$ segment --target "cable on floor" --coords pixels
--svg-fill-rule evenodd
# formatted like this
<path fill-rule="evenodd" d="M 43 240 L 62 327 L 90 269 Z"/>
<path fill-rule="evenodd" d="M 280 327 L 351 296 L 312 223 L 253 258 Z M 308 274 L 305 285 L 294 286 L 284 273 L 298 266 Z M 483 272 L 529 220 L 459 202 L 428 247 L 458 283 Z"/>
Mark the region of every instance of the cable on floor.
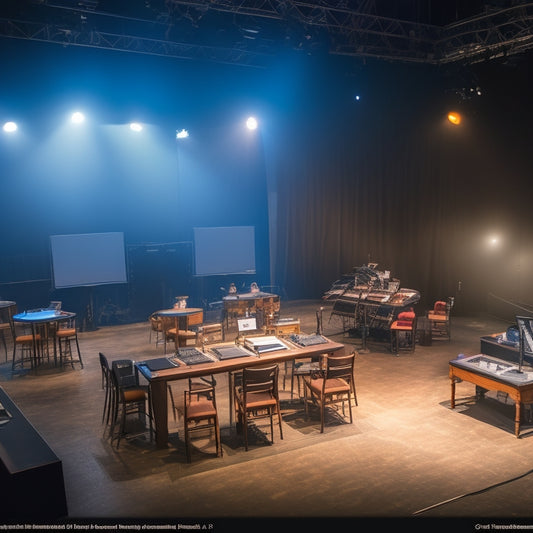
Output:
<path fill-rule="evenodd" d="M 533 469 L 515 477 L 495 484 L 473 492 L 466 493 L 444 501 L 414 512 L 412 515 L 413 516 L 423 513 L 427 511 L 458 500 L 465 498 L 465 497 L 477 495 L 488 491 L 492 489 L 506 484 L 520 479 L 529 475 L 533 473 Z"/>

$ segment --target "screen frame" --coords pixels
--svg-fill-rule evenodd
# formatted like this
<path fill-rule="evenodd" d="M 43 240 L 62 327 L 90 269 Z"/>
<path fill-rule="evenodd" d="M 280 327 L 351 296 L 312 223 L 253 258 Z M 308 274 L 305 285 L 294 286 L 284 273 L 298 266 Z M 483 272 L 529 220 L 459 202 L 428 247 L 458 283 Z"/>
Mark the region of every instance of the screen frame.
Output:
<path fill-rule="evenodd" d="M 255 275 L 257 271 L 256 258 L 256 243 L 255 226 L 248 226 L 193 227 L 194 276 L 199 277 L 236 275 L 251 274 Z"/>
<path fill-rule="evenodd" d="M 108 232 L 104 233 L 95 233 L 50 235 L 50 250 L 52 278 L 55 289 L 63 289 L 67 288 L 127 283 L 128 279 L 124 238 L 124 232 Z"/>

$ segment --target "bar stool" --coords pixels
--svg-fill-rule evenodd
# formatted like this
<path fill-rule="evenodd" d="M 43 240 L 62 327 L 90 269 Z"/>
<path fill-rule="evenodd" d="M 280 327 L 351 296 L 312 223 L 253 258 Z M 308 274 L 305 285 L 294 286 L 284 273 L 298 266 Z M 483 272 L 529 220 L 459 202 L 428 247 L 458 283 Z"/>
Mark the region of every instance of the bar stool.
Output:
<path fill-rule="evenodd" d="M 73 369 L 74 367 L 74 363 L 80 363 L 82 369 L 84 367 L 79 346 L 79 344 L 75 318 L 69 318 L 68 320 L 60 322 L 54 333 L 54 343 L 56 340 L 59 351 L 59 360 L 60 366 L 70 363 Z M 76 352 L 73 351 L 72 346 L 73 342 L 75 344 Z"/>
<path fill-rule="evenodd" d="M 12 319 L 10 323 L 12 333 L 13 343 L 12 370 L 19 366 L 23 369 L 26 362 L 30 363 L 30 367 L 33 368 L 36 364 L 39 357 L 39 350 L 41 349 L 42 339 L 41 335 L 37 332 L 34 336 L 33 332 L 28 332 L 26 327 L 22 326 L 17 326 Z M 20 351 L 20 357 L 17 358 L 17 352 Z"/>
<path fill-rule="evenodd" d="M 17 313 L 17 306 L 16 302 L 10 301 L 0 301 L 0 333 L 2 336 L 2 340 L 5 352 L 5 361 L 8 362 L 8 352 L 6 340 L 6 334 L 11 338 L 11 320 L 13 315 Z"/>
<path fill-rule="evenodd" d="M 116 441 L 117 450 L 122 439 L 128 437 L 132 438 L 146 432 L 146 417 L 149 423 L 149 440 L 152 441 L 154 432 L 150 388 L 139 383 L 133 360 L 112 360 L 110 375 L 114 389 L 110 433 L 110 439 L 112 443 Z M 139 432 L 131 432 L 127 430 L 127 418 L 136 415 L 142 422 Z"/>

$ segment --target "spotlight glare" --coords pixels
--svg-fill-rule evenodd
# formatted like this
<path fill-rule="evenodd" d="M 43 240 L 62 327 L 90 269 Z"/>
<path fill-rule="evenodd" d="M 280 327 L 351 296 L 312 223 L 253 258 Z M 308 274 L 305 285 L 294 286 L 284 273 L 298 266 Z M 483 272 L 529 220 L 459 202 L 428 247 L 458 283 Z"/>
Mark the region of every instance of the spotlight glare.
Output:
<path fill-rule="evenodd" d="M 188 138 L 189 134 L 187 130 L 183 129 L 181 130 L 177 130 L 176 133 L 176 138 L 179 139 Z"/>
<path fill-rule="evenodd" d="M 74 112 L 71 117 L 71 121 L 74 123 L 79 124 L 84 122 L 85 118 L 85 116 L 80 112 Z"/>
<path fill-rule="evenodd" d="M 9 121 L 11 122 L 7 122 L 3 125 L 3 129 L 4 131 L 9 133 L 14 132 L 17 130 L 17 124 L 14 122 Z"/>
<path fill-rule="evenodd" d="M 461 115 L 458 113 L 453 111 L 448 113 L 447 117 L 450 123 L 455 124 L 453 125 L 458 125 L 461 123 L 462 119 Z"/>
<path fill-rule="evenodd" d="M 135 132 L 139 132 L 142 131 L 143 128 L 141 124 L 136 122 L 132 122 L 131 124 L 130 122 L 130 129 Z"/>
<path fill-rule="evenodd" d="M 258 123 L 255 117 L 249 117 L 246 122 L 246 125 L 249 130 L 253 130 L 257 129 L 258 125 Z"/>

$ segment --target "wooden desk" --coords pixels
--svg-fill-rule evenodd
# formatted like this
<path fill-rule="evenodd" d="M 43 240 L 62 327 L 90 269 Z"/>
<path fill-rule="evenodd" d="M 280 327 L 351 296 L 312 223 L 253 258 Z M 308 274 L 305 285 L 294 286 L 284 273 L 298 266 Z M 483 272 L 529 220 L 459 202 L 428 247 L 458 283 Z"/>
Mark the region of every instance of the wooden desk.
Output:
<path fill-rule="evenodd" d="M 455 409 L 455 386 L 458 379 L 475 384 L 477 395 L 482 397 L 485 391 L 477 389 L 494 390 L 504 392 L 515 401 L 515 436 L 520 437 L 521 411 L 521 405 L 533 403 L 533 372 L 524 369 L 522 373 L 518 373 L 518 366 L 514 364 L 483 354 L 454 360 L 449 362 L 449 376 L 451 380 L 451 408 Z"/>
<path fill-rule="evenodd" d="M 216 360 L 212 362 L 189 366 L 183 365 L 173 368 L 151 372 L 144 362 L 136 362 L 137 370 L 148 380 L 150 386 L 157 446 L 162 448 L 168 445 L 168 413 L 167 384 L 171 381 L 214 374 L 218 374 L 240 370 L 246 367 L 257 366 L 283 362 L 299 358 L 317 356 L 325 353 L 329 353 L 344 349 L 344 345 L 333 341 L 306 347 L 298 347 L 284 339 L 283 341 L 290 349 L 266 353 L 258 356 L 250 352 L 250 356 L 236 358 L 222 361 Z M 228 342 L 209 346 L 211 349 L 221 346 L 230 346 L 235 343 Z M 211 350 L 206 350 L 208 354 Z M 217 358 L 213 354 L 213 359 Z"/>

